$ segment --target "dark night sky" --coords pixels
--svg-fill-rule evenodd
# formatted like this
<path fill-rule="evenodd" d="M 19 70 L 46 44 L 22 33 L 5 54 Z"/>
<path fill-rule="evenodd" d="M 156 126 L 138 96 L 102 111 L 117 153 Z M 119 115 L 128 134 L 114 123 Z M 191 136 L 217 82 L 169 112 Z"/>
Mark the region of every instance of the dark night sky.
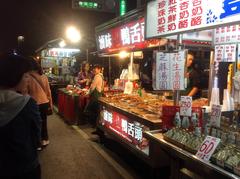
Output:
<path fill-rule="evenodd" d="M 17 47 L 17 36 L 22 35 L 25 37 L 24 45 L 29 54 L 38 48 L 46 42 L 55 38 L 64 37 L 64 33 L 67 26 L 72 24 L 79 28 L 81 32 L 82 36 L 94 36 L 94 27 L 116 16 L 113 14 L 92 11 L 76 10 L 71 9 L 71 0 L 6 0 L 2 0 L 0 8 L 0 20 L 1 24 L 0 33 L 0 51 L 8 51 Z M 136 0 L 128 0 L 128 9 L 133 9 L 136 4 Z"/>

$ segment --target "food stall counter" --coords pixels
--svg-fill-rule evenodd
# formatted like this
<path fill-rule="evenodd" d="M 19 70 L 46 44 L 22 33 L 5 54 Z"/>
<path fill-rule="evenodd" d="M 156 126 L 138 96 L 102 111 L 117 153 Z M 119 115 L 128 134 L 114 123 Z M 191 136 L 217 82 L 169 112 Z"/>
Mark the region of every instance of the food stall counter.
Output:
<path fill-rule="evenodd" d="M 159 129 L 162 127 L 162 121 L 160 118 L 159 112 L 160 108 L 159 108 L 158 112 L 154 109 L 149 108 L 149 110 L 153 110 L 153 112 L 148 111 L 146 106 L 142 102 L 143 98 L 140 98 L 136 96 L 131 96 L 122 94 L 118 94 L 111 97 L 103 97 L 99 99 L 100 106 L 100 110 L 99 127 L 103 131 L 114 140 L 130 151 L 136 156 L 141 159 L 148 164 L 153 168 L 158 168 L 170 165 L 168 161 L 169 161 L 168 156 L 164 155 L 163 151 L 156 148 L 154 143 L 146 139 L 143 134 L 144 131 Z M 161 157 L 156 160 L 156 156 L 161 156 Z"/>
<path fill-rule="evenodd" d="M 79 98 L 79 94 L 75 94 L 71 93 L 65 88 L 62 88 L 58 90 L 58 112 L 63 118 L 66 123 L 71 124 L 77 124 L 78 122 L 79 111 L 78 108 Z"/>

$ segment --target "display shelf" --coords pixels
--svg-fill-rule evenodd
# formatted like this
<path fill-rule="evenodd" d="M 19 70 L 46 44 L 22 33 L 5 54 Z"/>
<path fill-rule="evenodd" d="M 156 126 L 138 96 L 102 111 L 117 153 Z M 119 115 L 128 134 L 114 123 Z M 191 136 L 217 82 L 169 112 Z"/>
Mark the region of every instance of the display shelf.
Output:
<path fill-rule="evenodd" d="M 179 172 L 180 174 L 182 168 L 186 168 L 192 172 L 193 172 L 205 178 L 205 177 L 210 178 L 226 178 L 239 179 L 240 177 L 229 172 L 215 165 L 210 162 L 207 162 L 198 158 L 194 155 L 187 151 L 165 140 L 164 140 L 162 131 L 160 130 L 156 130 L 152 131 L 147 131 L 146 130 L 145 135 L 151 142 L 151 140 L 156 142 L 157 143 L 158 143 L 159 148 L 163 150 L 168 153 L 168 155 L 172 158 L 178 158 L 178 160 L 174 159 L 175 164 L 174 164 L 176 167 L 176 162 L 179 162 L 178 166 L 180 167 L 174 169 L 174 171 L 171 171 L 172 175 L 172 178 L 179 178 Z"/>

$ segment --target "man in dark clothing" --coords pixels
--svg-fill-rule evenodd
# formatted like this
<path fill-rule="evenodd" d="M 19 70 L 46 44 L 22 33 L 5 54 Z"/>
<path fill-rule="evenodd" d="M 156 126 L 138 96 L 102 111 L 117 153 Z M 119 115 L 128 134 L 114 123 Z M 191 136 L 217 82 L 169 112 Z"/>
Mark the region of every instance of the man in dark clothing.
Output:
<path fill-rule="evenodd" d="M 201 96 L 201 72 L 197 66 L 196 61 L 194 61 L 194 57 L 192 53 L 189 53 L 187 56 L 187 64 L 186 62 L 187 68 L 187 72 L 185 78 L 186 76 L 187 82 L 187 87 L 185 93 L 186 95 L 191 96 L 194 98 L 192 99 L 200 98 Z"/>
<path fill-rule="evenodd" d="M 40 116 L 36 102 L 29 96 L 24 96 L 17 93 L 14 89 L 24 78 L 24 73 L 28 72 L 27 64 L 27 60 L 21 56 L 5 54 L 1 54 L 0 57 L 0 143 L 1 141 L 0 150 L 0 179 L 40 179 L 41 177 L 40 165 L 38 159 L 37 148 L 40 138 Z"/>

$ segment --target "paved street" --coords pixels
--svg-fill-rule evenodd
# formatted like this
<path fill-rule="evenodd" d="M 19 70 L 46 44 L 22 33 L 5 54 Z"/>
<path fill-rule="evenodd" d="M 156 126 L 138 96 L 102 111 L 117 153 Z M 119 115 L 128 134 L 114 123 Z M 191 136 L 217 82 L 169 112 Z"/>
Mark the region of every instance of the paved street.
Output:
<path fill-rule="evenodd" d="M 48 126 L 50 139 L 50 143 L 48 147 L 43 150 L 40 154 L 40 159 L 42 167 L 42 179 L 106 179 L 120 179 L 124 176 L 114 166 L 108 161 L 95 149 L 90 141 L 81 135 L 75 130 L 70 126 L 66 125 L 57 115 L 51 115 L 48 120 Z"/>

